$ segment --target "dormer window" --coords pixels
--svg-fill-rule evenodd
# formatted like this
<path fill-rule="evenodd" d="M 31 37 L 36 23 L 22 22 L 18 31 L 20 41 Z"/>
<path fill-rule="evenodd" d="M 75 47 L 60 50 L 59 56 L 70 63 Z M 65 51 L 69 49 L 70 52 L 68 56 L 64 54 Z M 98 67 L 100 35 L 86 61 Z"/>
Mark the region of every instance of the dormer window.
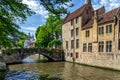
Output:
<path fill-rule="evenodd" d="M 71 20 L 71 25 L 75 24 L 74 23 L 74 19 Z"/>

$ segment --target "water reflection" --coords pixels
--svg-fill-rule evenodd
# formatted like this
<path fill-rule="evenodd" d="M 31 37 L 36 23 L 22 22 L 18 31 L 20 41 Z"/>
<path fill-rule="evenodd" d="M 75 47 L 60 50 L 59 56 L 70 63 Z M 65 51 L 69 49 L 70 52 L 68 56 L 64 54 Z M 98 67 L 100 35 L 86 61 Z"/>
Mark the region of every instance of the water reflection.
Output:
<path fill-rule="evenodd" d="M 39 80 L 39 75 L 38 77 L 37 72 L 33 71 L 9 71 L 6 76 L 5 80 Z"/>
<path fill-rule="evenodd" d="M 28 57 L 22 60 L 24 63 L 32 62 L 36 62 L 37 61 Z"/>
<path fill-rule="evenodd" d="M 33 63 L 23 64 L 13 65 L 9 66 L 9 67 L 11 71 L 18 70 L 33 70 L 38 71 L 39 75 L 43 76 L 43 78 L 46 78 L 42 80 L 50 80 L 48 79 L 53 80 L 120 80 L 120 72 L 116 71 L 114 71 L 102 69 L 92 67 L 84 66 L 76 64 L 65 62 L 52 62 L 50 63 Z M 49 76 L 46 76 L 47 75 Z"/>

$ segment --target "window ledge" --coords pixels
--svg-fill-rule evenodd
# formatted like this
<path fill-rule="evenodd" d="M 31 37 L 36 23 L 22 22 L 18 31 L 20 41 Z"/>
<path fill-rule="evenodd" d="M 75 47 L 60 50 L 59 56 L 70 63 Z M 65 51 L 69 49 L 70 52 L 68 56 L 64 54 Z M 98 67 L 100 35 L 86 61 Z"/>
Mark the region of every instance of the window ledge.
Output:
<path fill-rule="evenodd" d="M 104 36 L 104 34 L 99 34 L 99 36 Z"/>
<path fill-rule="evenodd" d="M 111 35 L 112 33 L 113 32 L 109 33 L 106 33 L 106 35 Z"/>

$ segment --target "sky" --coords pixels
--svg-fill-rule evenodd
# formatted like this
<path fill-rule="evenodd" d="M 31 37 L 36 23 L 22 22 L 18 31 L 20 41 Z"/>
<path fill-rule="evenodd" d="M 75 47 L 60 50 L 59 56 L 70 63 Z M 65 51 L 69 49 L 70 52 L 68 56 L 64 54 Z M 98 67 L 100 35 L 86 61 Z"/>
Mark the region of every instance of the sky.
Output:
<path fill-rule="evenodd" d="M 23 0 L 22 3 L 27 4 L 29 8 L 35 12 L 37 14 L 35 14 L 31 16 L 27 17 L 27 19 L 24 24 L 20 24 L 21 30 L 22 31 L 26 33 L 27 35 L 29 32 L 34 35 L 35 32 L 38 26 L 39 27 L 41 25 L 45 24 L 46 19 L 48 16 L 48 11 L 45 10 L 43 6 L 40 5 L 39 0 Z M 115 8 L 120 7 L 120 0 L 91 0 L 92 4 L 94 9 L 97 9 L 103 6 L 105 6 L 106 12 L 107 12 Z M 68 9 L 69 12 L 73 12 L 74 11 L 80 7 L 87 2 L 85 1 L 87 0 L 72 0 L 72 2 L 74 5 L 73 7 L 69 8 Z"/>

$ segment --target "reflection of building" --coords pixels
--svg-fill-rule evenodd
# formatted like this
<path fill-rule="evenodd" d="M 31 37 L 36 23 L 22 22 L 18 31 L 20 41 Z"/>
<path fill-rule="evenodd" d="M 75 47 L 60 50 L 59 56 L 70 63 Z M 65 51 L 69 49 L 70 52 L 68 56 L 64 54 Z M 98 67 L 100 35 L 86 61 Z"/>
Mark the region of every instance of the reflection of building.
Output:
<path fill-rule="evenodd" d="M 24 43 L 24 48 L 30 48 L 34 47 L 34 36 L 29 33 L 28 32 L 27 38 Z"/>
<path fill-rule="evenodd" d="M 102 7 L 96 10 L 93 9 L 91 2 L 91 0 L 87 0 L 86 4 L 85 4 L 81 7 L 72 13 L 67 15 L 65 19 L 64 20 L 62 27 L 62 32 L 63 48 L 66 54 L 65 57 L 67 61 L 75 61 L 75 62 L 87 64 L 101 66 L 115 68 L 119 68 L 120 70 L 120 63 L 118 66 L 118 63 L 120 59 L 120 35 L 119 37 L 120 31 L 120 7 L 105 13 L 105 9 L 106 8 Z"/>

